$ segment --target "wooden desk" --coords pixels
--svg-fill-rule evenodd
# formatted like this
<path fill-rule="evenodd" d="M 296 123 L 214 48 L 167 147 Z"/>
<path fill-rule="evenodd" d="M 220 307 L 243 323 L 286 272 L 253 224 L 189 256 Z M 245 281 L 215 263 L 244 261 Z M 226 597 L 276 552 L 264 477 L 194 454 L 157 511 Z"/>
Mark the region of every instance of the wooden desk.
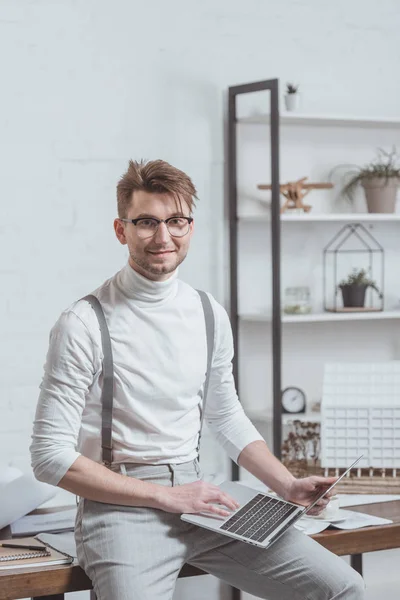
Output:
<path fill-rule="evenodd" d="M 362 564 L 362 554 L 368 552 L 396 548 L 400 548 L 400 500 L 391 502 L 352 507 L 352 510 L 387 518 L 393 520 L 393 524 L 346 531 L 329 529 L 312 537 L 325 547 L 338 555 L 351 555 L 352 564 L 360 573 Z M 47 567 L 41 571 L 25 569 L 18 570 L 0 571 L 0 600 L 13 600 L 31 597 L 37 600 L 63 600 L 65 593 L 75 591 L 90 590 L 92 586 L 90 581 L 79 566 L 62 565 L 54 567 Z M 181 572 L 180 577 L 185 577 L 204 574 L 205 573 L 186 564 Z"/>

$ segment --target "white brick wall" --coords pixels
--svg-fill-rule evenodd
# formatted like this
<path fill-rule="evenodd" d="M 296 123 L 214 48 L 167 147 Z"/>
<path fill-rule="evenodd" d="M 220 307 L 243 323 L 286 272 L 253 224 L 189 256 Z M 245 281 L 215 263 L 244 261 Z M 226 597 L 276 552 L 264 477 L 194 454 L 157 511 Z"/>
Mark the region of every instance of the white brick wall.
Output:
<path fill-rule="evenodd" d="M 277 76 L 301 82 L 305 111 L 399 115 L 400 82 L 398 71 L 400 8 L 397 0 L 381 0 L 378 11 L 375 0 L 338 1 L 328 4 L 313 0 L 202 2 L 183 0 L 142 2 L 127 0 L 88 0 L 79 3 L 74 0 L 0 0 L 0 53 L 3 58 L 0 99 L 0 151 L 1 174 L 0 268 L 1 284 L 0 305 L 0 454 L 7 464 L 27 464 L 29 438 L 50 328 L 62 309 L 75 299 L 98 285 L 122 265 L 126 254 L 114 238 L 111 221 L 115 213 L 115 184 L 130 157 L 165 158 L 191 174 L 200 192 L 196 234 L 190 256 L 180 273 L 191 284 L 211 290 L 221 302 L 226 299 L 226 254 L 222 252 L 224 152 L 223 143 L 224 90 L 231 84 Z"/>

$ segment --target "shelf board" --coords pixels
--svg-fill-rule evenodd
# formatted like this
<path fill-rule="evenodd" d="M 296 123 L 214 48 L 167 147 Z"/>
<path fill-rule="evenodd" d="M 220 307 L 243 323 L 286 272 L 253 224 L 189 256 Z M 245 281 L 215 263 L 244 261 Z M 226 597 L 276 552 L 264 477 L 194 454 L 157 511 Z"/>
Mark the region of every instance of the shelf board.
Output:
<path fill-rule="evenodd" d="M 383 312 L 381 308 L 371 307 L 342 307 L 335 309 L 336 308 L 331 308 L 327 309 L 328 312 L 337 314 L 338 313 L 343 313 L 352 314 L 360 312 L 368 313 L 369 312 Z"/>
<path fill-rule="evenodd" d="M 308 411 L 305 413 L 290 414 L 284 413 L 281 414 L 282 424 L 287 424 L 292 421 L 297 420 L 316 422 L 321 422 L 321 412 L 314 412 Z M 272 413 L 268 410 L 264 412 L 253 411 L 245 407 L 245 411 L 247 415 L 252 421 L 265 422 L 267 423 L 272 421 L 273 417 Z"/>
<path fill-rule="evenodd" d="M 280 218 L 281 222 L 383 222 L 400 221 L 400 213 L 313 213 L 291 214 L 283 213 Z M 239 215 L 237 220 L 245 222 L 270 222 L 270 215 L 266 214 L 262 215 Z"/>
<path fill-rule="evenodd" d="M 302 315 L 282 315 L 282 324 L 299 323 L 335 322 L 342 321 L 367 320 L 377 320 L 400 319 L 400 310 L 386 310 L 388 311 L 372 312 L 345 312 L 333 313 L 329 312 L 313 313 Z M 243 314 L 239 315 L 240 321 L 251 322 L 271 322 L 272 320 L 271 316 L 265 313 Z"/>
<path fill-rule="evenodd" d="M 385 118 L 381 117 L 341 115 L 331 115 L 313 114 L 290 112 L 280 112 L 280 124 L 284 125 L 323 126 L 333 127 L 337 126 L 344 127 L 377 128 L 400 128 L 400 117 Z M 237 122 L 245 124 L 270 124 L 270 115 L 265 114 L 261 114 L 242 118 L 239 118 Z"/>

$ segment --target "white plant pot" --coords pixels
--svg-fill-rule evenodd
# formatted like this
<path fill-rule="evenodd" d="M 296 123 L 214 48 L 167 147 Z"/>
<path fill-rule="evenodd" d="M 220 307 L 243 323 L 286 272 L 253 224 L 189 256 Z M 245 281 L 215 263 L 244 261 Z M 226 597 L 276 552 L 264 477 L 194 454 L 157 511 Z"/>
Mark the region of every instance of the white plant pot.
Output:
<path fill-rule="evenodd" d="M 299 95 L 298 93 L 295 93 L 291 94 L 286 94 L 284 100 L 285 98 L 285 102 L 286 110 L 289 111 L 294 111 L 298 108 L 299 102 Z"/>

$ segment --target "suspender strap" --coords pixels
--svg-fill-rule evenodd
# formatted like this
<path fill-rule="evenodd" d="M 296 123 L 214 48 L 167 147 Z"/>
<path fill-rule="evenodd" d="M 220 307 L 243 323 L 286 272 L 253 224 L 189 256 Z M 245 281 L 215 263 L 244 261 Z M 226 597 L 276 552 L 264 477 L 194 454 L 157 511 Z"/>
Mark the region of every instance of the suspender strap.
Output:
<path fill-rule="evenodd" d="M 102 461 L 107 466 L 112 465 L 112 415 L 113 405 L 114 375 L 112 349 L 109 331 L 103 310 L 100 301 L 93 295 L 88 295 L 81 299 L 88 301 L 95 313 L 99 323 L 100 328 L 103 354 L 103 386 L 101 395 L 102 413 Z M 203 391 L 203 398 L 202 407 L 200 407 L 201 418 L 197 449 L 198 455 L 205 412 L 211 369 L 214 345 L 215 325 L 215 319 L 213 310 L 208 295 L 203 291 L 197 290 L 200 296 L 204 313 L 207 341 L 207 368 L 205 381 Z"/>
<path fill-rule="evenodd" d="M 203 290 L 197 290 L 200 296 L 204 313 L 206 329 L 207 345 L 207 364 L 206 377 L 203 392 L 203 401 L 202 406 L 200 409 L 201 417 L 199 434 L 198 438 L 197 453 L 199 455 L 201 437 L 206 406 L 207 397 L 209 385 L 214 346 L 215 324 L 215 319 L 214 314 L 209 297 Z"/>
<path fill-rule="evenodd" d="M 114 375 L 112 349 L 110 336 L 104 313 L 101 305 L 98 299 L 93 295 L 87 295 L 82 299 L 89 302 L 93 309 L 97 317 L 100 326 L 103 355 L 103 384 L 101 396 L 102 412 L 102 461 L 107 466 L 112 465 L 112 419 L 113 401 Z"/>

